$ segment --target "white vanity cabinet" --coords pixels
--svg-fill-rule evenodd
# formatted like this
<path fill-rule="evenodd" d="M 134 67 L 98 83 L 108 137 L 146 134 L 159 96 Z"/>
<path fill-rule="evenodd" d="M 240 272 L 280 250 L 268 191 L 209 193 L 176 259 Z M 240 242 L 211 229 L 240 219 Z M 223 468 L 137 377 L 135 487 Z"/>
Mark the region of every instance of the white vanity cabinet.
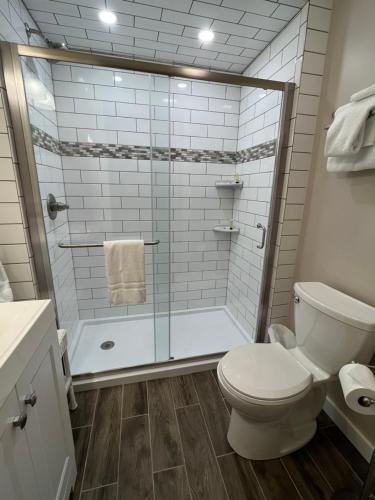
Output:
<path fill-rule="evenodd" d="M 49 301 L 34 301 L 12 304 L 0 304 L 0 497 L 9 500 L 67 500 L 75 480 L 76 470 L 73 440 L 64 385 L 64 380 L 52 305 Z M 13 316 L 20 304 L 24 304 L 23 313 Z"/>
<path fill-rule="evenodd" d="M 38 487 L 33 467 L 32 459 L 29 451 L 27 439 L 25 432 L 18 432 L 10 424 L 10 420 L 21 411 L 16 391 L 14 389 L 9 395 L 7 400 L 0 410 L 0 476 L 1 498 L 8 499 L 23 499 L 38 500 Z"/>

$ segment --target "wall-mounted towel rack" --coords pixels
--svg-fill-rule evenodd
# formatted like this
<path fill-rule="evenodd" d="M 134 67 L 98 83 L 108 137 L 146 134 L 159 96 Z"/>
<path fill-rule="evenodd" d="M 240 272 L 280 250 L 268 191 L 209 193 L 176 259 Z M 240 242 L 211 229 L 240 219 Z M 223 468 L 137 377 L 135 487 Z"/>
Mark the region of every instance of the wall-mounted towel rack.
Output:
<path fill-rule="evenodd" d="M 335 116 L 335 112 L 333 112 L 331 116 L 331 121 L 330 125 L 324 127 L 324 130 L 328 130 L 330 127 L 333 121 Z M 368 117 L 367 119 L 375 115 L 375 110 L 374 110 L 370 112 Z"/>
<path fill-rule="evenodd" d="M 58 245 L 59 248 L 96 248 L 103 247 L 103 243 L 69 243 L 59 242 Z M 144 244 L 146 246 L 154 246 L 159 244 L 161 240 L 154 240 L 152 241 L 145 241 Z"/>

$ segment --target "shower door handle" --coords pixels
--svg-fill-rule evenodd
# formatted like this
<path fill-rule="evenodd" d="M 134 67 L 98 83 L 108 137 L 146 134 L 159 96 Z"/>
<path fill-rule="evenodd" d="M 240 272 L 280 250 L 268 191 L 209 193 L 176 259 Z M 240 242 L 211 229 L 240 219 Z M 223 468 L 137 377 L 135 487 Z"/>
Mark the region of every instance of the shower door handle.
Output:
<path fill-rule="evenodd" d="M 262 229 L 262 236 L 261 243 L 257 245 L 257 248 L 260 249 L 264 248 L 265 244 L 266 234 L 267 230 L 265 226 L 260 223 L 258 223 L 256 227 L 258 228 L 256 229 Z"/>

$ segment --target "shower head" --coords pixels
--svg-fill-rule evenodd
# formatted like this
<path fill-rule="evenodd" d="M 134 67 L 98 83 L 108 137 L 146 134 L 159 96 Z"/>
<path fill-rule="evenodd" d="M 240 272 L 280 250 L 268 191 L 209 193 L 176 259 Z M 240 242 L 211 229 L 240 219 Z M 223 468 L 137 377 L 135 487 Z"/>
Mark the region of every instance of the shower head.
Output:
<path fill-rule="evenodd" d="M 65 42 L 53 42 L 47 39 L 46 40 L 49 48 L 60 49 L 68 50 L 68 48 Z"/>
<path fill-rule="evenodd" d="M 68 49 L 67 45 L 63 42 L 54 42 L 45 37 L 43 33 L 39 29 L 33 28 L 31 28 L 26 22 L 24 23 L 26 34 L 29 42 L 32 35 L 37 35 L 41 37 L 45 42 L 47 44 L 49 48 L 60 49 Z"/>

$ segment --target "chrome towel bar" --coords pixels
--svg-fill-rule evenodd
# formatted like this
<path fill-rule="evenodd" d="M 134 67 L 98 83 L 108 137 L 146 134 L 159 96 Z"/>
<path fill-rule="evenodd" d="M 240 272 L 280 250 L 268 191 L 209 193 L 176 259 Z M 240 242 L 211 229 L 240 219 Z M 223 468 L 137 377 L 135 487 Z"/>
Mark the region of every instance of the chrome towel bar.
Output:
<path fill-rule="evenodd" d="M 103 247 L 103 243 L 71 243 L 73 244 L 60 242 L 58 244 L 59 249 L 60 248 L 96 248 Z M 145 241 L 144 244 L 146 246 L 154 246 L 159 244 L 161 240 L 154 240 L 152 241 Z"/>

